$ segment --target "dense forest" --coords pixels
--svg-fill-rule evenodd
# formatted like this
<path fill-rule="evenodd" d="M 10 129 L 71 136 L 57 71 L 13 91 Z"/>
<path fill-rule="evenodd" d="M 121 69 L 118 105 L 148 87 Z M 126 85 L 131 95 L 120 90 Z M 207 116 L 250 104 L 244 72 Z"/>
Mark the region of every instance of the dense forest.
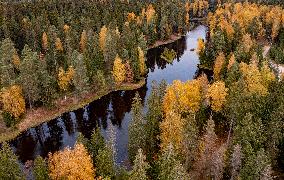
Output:
<path fill-rule="evenodd" d="M 208 27 L 207 39 L 198 39 L 196 52 L 200 60 L 199 68 L 213 72 L 213 78 L 203 74 L 194 79 L 183 82 L 176 79 L 172 84 L 152 82 L 152 92 L 147 100 L 148 108 L 146 112 L 143 108 L 138 92 L 132 102 L 132 117 L 129 127 L 129 135 L 128 150 L 130 165 L 126 167 L 117 166 L 115 162 L 116 152 L 114 138 L 104 139 L 99 128 L 95 128 L 89 139 L 80 134 L 74 147 L 51 153 L 45 158 L 38 156 L 33 162 L 29 162 L 24 166 L 31 166 L 31 171 L 25 172 L 19 163 L 17 157 L 7 142 L 2 143 L 0 151 L 0 179 L 23 179 L 30 178 L 39 180 L 48 179 L 129 179 L 133 180 L 156 179 L 164 180 L 181 179 L 231 179 L 266 180 L 283 178 L 284 158 L 284 74 L 276 69 L 284 63 L 284 9 L 282 1 L 240 1 L 230 2 L 198 0 L 190 1 L 183 0 L 129 1 L 114 0 L 55 1 L 17 2 L 2 2 L 0 8 L 1 18 L 0 25 L 0 73 L 1 103 L 0 108 L 1 132 L 11 131 L 18 128 L 19 123 L 25 122 L 27 112 L 35 112 L 38 108 L 57 109 L 61 101 L 67 101 L 70 97 L 78 99 L 86 94 L 104 91 L 127 84 L 131 85 L 143 80 L 147 73 L 146 61 L 145 57 L 148 49 L 165 43 L 174 37 L 180 37 L 195 26 L 195 22 L 202 23 Z M 170 62 L 175 56 L 175 52 L 165 48 L 162 58 Z"/>

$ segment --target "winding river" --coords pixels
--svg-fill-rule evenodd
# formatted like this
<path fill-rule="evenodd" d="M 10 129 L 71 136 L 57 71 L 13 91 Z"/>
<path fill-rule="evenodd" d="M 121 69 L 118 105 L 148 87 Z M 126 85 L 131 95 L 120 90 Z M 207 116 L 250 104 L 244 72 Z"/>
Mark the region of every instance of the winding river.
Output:
<path fill-rule="evenodd" d="M 88 139 L 91 135 L 92 131 L 95 127 L 100 126 L 102 133 L 105 138 L 112 136 L 115 142 L 116 156 L 116 163 L 122 165 L 126 164 L 128 160 L 127 146 L 128 142 L 128 126 L 131 119 L 131 102 L 137 91 L 140 94 L 145 108 L 147 108 L 146 102 L 151 90 L 151 82 L 154 80 L 159 82 L 164 79 L 169 83 L 176 79 L 184 81 L 195 78 L 200 72 L 197 66 L 199 62 L 198 56 L 195 51 L 190 50 L 197 47 L 197 38 L 205 38 L 207 30 L 205 26 L 197 26 L 184 37 L 176 42 L 163 46 L 149 50 L 147 54 L 147 65 L 149 69 L 146 85 L 137 90 L 129 91 L 121 91 L 113 92 L 97 100 L 82 108 L 72 112 L 66 113 L 54 120 L 42 124 L 34 128 L 29 129 L 10 143 L 12 147 L 22 163 L 28 160 L 33 160 L 38 155 L 46 157 L 49 152 L 54 152 L 62 149 L 68 146 L 73 147 L 80 131 Z M 177 58 L 170 64 L 159 58 L 165 47 L 176 50 L 177 54 Z"/>

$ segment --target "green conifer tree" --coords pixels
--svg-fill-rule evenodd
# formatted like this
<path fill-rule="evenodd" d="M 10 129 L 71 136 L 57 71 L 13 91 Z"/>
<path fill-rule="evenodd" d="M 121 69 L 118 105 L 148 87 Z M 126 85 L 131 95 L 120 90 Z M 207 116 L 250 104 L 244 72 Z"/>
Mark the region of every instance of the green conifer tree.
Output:
<path fill-rule="evenodd" d="M 35 179 L 36 180 L 48 180 L 50 179 L 48 173 L 48 167 L 46 161 L 40 156 L 38 156 L 34 161 L 33 175 Z"/>
<path fill-rule="evenodd" d="M 32 104 L 40 98 L 40 90 L 39 88 L 40 80 L 37 73 L 39 69 L 39 61 L 38 56 L 36 52 L 32 52 L 32 50 L 26 45 L 24 48 L 22 53 L 23 59 L 20 65 L 20 79 L 23 89 L 25 97 L 28 101 L 29 102 L 30 108 L 32 108 Z"/>
<path fill-rule="evenodd" d="M 11 179 L 20 180 L 24 180 L 24 176 L 22 171 L 18 162 L 17 156 L 14 154 L 12 150 L 6 142 L 4 142 L 0 151 L 0 179 L 7 180 Z"/>
<path fill-rule="evenodd" d="M 136 153 L 137 152 L 139 148 L 145 148 L 146 137 L 145 134 L 145 120 L 143 114 L 143 107 L 141 103 L 141 99 L 138 93 L 137 92 L 133 100 L 132 107 L 132 119 L 129 126 L 129 140 L 128 149 L 129 157 L 132 163 L 134 161 Z"/>
<path fill-rule="evenodd" d="M 132 170 L 130 174 L 130 179 L 135 180 L 147 180 L 147 171 L 150 167 L 146 161 L 146 157 L 143 153 L 143 151 L 142 149 L 138 149 L 138 152 L 136 156 L 134 161 L 134 165 Z"/>

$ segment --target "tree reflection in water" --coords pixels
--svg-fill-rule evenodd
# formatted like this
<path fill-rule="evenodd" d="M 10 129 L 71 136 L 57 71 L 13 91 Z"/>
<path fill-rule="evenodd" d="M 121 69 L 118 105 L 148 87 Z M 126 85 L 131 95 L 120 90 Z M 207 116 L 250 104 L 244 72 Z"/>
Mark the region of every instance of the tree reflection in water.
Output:
<path fill-rule="evenodd" d="M 128 140 L 128 124 L 131 119 L 131 104 L 136 92 L 139 92 L 142 102 L 146 110 L 146 103 L 147 96 L 151 90 L 151 82 L 148 81 L 155 79 L 156 74 L 152 72 L 158 69 L 167 69 L 167 67 L 171 67 L 171 72 L 163 71 L 163 78 L 170 82 L 172 74 L 180 70 L 178 64 L 185 68 L 188 71 L 194 71 L 191 77 L 182 68 L 181 78 L 186 79 L 190 79 L 199 74 L 202 71 L 198 71 L 197 67 L 189 67 L 189 62 L 194 61 L 199 62 L 195 52 L 189 52 L 190 50 L 186 46 L 193 44 L 201 34 L 201 36 L 205 36 L 206 32 L 206 28 L 202 26 L 193 33 L 189 43 L 186 37 L 184 37 L 177 41 L 168 45 L 149 50 L 147 54 L 147 65 L 149 69 L 148 80 L 146 85 L 139 89 L 131 91 L 119 91 L 113 92 L 91 103 L 85 107 L 72 112 L 66 113 L 58 118 L 28 130 L 11 142 L 12 146 L 22 163 L 28 160 L 33 160 L 38 155 L 46 157 L 48 153 L 57 151 L 67 146 L 73 147 L 76 141 L 79 131 L 86 137 L 90 139 L 93 129 L 98 126 L 101 127 L 102 133 L 105 138 L 109 138 L 108 130 L 111 126 L 116 132 L 117 163 L 120 164 L 128 160 L 127 148 Z M 165 46 L 169 49 L 174 49 L 177 53 L 177 57 L 174 63 L 170 64 L 160 58 L 160 56 Z M 187 51 L 187 57 L 182 56 Z"/>

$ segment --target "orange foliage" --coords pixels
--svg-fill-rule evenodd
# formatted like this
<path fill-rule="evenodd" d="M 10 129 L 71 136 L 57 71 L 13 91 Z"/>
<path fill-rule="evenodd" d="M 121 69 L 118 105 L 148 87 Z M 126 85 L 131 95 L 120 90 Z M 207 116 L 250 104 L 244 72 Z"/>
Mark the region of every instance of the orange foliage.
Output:
<path fill-rule="evenodd" d="M 3 88 L 0 95 L 1 95 L 1 101 L 3 104 L 3 110 L 10 113 L 12 115 L 16 118 L 18 118 L 23 114 L 24 114 L 26 110 L 25 107 L 25 102 L 24 98 L 22 94 L 22 89 L 21 87 L 17 85 L 14 85 L 8 88 Z"/>
<path fill-rule="evenodd" d="M 219 80 L 220 78 L 220 74 L 222 69 L 225 62 L 225 58 L 226 58 L 223 52 L 221 52 L 217 57 L 214 64 L 214 70 L 213 68 L 214 74 L 214 78 L 215 80 Z"/>
<path fill-rule="evenodd" d="M 48 163 L 50 174 L 51 179 L 65 179 L 72 180 L 76 179 L 80 180 L 94 180 L 95 175 L 95 171 L 93 165 L 91 156 L 90 156 L 85 148 L 82 144 L 76 144 L 74 148 L 75 149 L 66 148 L 62 151 L 56 152 L 52 155 L 53 154 L 49 154 Z"/>
<path fill-rule="evenodd" d="M 55 46 L 57 51 L 63 52 L 63 46 L 61 41 L 60 38 L 56 38 Z"/>
<path fill-rule="evenodd" d="M 216 81 L 218 82 L 215 82 L 211 85 L 210 86 L 208 90 L 207 97 L 210 101 L 211 107 L 214 111 L 218 112 L 222 110 L 222 108 L 226 101 L 227 91 L 228 93 L 228 88 L 225 87 L 225 83 L 221 81 Z"/>
<path fill-rule="evenodd" d="M 65 73 L 64 69 L 61 67 L 59 68 L 58 79 L 58 84 L 61 90 L 66 91 L 68 90 L 69 85 L 70 85 L 73 78 L 75 74 L 75 71 L 73 67 L 71 65 Z"/>

